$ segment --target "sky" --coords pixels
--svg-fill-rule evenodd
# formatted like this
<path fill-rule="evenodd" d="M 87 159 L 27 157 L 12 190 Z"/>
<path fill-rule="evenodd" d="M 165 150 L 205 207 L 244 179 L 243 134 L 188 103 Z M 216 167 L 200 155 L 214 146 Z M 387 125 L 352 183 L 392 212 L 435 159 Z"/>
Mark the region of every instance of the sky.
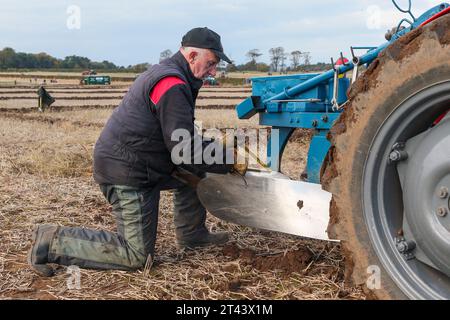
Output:
<path fill-rule="evenodd" d="M 390 0 L 278 0 L 274 1 L 254 0 L 189 0 L 131 0 L 125 1 L 103 0 L 0 0 L 0 48 L 11 47 L 17 51 L 32 53 L 45 52 L 58 58 L 73 55 L 85 56 L 95 61 L 107 60 L 125 66 L 146 62 L 157 63 L 161 52 L 168 49 L 175 53 L 179 48 L 182 36 L 192 28 L 206 26 L 220 34 L 226 54 L 239 65 L 248 61 L 246 54 L 250 49 L 259 49 L 262 54 L 258 61 L 269 63 L 268 49 L 283 46 L 286 52 L 297 50 L 311 53 L 312 62 L 329 62 L 331 57 L 338 57 L 340 51 L 349 56 L 350 46 L 377 46 L 385 42 L 384 33 L 408 15 L 397 11 Z M 430 8 L 445 1 L 425 0 L 412 0 L 412 12 L 417 17 Z M 408 4 L 408 0 L 397 0 L 403 7 Z"/>

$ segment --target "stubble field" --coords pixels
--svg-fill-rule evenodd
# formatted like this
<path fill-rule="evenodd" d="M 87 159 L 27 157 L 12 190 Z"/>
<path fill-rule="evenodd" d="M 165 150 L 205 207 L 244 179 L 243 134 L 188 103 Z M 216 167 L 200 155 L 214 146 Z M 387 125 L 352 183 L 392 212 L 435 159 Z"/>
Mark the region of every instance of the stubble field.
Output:
<path fill-rule="evenodd" d="M 22 79 L 14 84 L 8 79 L 2 82 L 0 78 L 0 298 L 5 299 L 364 299 L 363 291 L 345 284 L 342 257 L 339 244 L 323 242 L 233 225 L 219 220 L 209 215 L 207 223 L 210 229 L 231 232 L 231 242 L 222 248 L 207 248 L 195 251 L 178 251 L 175 246 L 174 228 L 172 221 L 172 193 L 168 191 L 162 193 L 155 262 L 151 268 L 135 272 L 82 270 L 78 289 L 68 285 L 71 271 L 61 266 L 53 278 L 42 278 L 33 273 L 26 263 L 26 253 L 30 246 L 31 231 L 35 223 L 52 223 L 67 226 L 82 226 L 87 228 L 115 230 L 115 222 L 109 206 L 92 178 L 92 157 L 93 147 L 107 119 L 128 89 L 130 83 L 114 83 L 110 86 L 81 86 L 71 83 L 48 84 L 46 88 L 56 99 L 53 108 L 43 113 L 37 111 L 37 84 Z M 244 121 L 237 120 L 233 107 L 252 93 L 249 87 L 210 87 L 202 89 L 197 103 L 196 120 L 202 122 L 203 129 L 214 128 L 247 128 L 261 129 L 256 118 Z M 282 171 L 297 180 L 304 167 L 310 133 L 306 131 L 298 131 L 290 141 L 283 157 Z"/>

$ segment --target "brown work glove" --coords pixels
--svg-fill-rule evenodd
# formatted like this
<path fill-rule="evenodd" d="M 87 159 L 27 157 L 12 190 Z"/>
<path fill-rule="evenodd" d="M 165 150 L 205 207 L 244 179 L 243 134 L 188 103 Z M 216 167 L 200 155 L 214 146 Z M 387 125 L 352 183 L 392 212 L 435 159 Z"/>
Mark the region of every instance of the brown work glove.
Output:
<path fill-rule="evenodd" d="M 234 143 L 234 157 L 233 172 L 235 172 L 242 176 L 246 174 L 248 167 L 248 156 L 246 152 L 245 153 L 245 148 L 239 148 L 237 144 L 237 140 L 235 136 Z M 241 163 L 237 163 L 240 159 Z M 242 160 L 244 160 L 243 164 Z"/>
<path fill-rule="evenodd" d="M 229 154 L 227 151 L 229 150 L 231 154 L 231 150 L 232 148 L 233 155 L 233 159 L 234 161 L 231 173 L 236 173 L 242 176 L 244 176 L 247 171 L 248 167 L 248 156 L 245 151 L 246 148 L 244 147 L 239 148 L 238 145 L 237 138 L 235 135 L 233 138 L 233 146 L 228 148 L 226 144 L 227 140 L 227 139 L 231 139 L 231 136 L 227 135 L 224 136 L 224 137 L 217 141 L 222 144 L 224 152 L 224 154 Z M 245 163 L 238 163 L 239 159 L 242 162 L 243 159 Z"/>

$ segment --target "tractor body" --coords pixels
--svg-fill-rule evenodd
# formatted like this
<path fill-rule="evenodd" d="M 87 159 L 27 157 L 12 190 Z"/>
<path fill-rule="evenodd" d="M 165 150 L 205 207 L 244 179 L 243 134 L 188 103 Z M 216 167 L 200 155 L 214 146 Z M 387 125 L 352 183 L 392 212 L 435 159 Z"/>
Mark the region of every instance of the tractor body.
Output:
<path fill-rule="evenodd" d="M 273 171 L 279 172 L 281 159 L 288 139 L 296 128 L 312 129 L 314 133 L 309 148 L 306 171 L 302 176 L 304 183 L 321 187 L 332 194 L 326 231 L 330 239 L 340 239 L 348 269 L 354 283 L 362 286 L 378 298 L 450 299 L 450 39 L 450 4 L 444 3 L 430 9 L 417 18 L 411 11 L 411 0 L 408 9 L 401 9 L 396 1 L 391 0 L 399 10 L 410 15 L 411 19 L 404 19 L 385 36 L 387 42 L 377 47 L 351 47 L 352 58 L 346 61 L 341 52 L 340 65 L 332 62 L 333 69 L 320 74 L 303 74 L 252 79 L 252 95 L 236 107 L 238 117 L 244 120 L 259 114 L 259 125 L 272 127 L 267 146 L 268 164 Z M 254 183 L 254 189 L 266 192 L 270 177 L 260 183 Z M 283 211 L 282 206 L 270 214 L 271 219 L 277 221 L 283 217 L 276 211 Z M 299 192 L 293 199 L 303 200 L 310 198 Z M 248 211 L 244 206 L 241 216 L 245 218 Z M 267 219 L 265 210 L 261 210 L 261 216 Z M 293 209 L 291 213 L 297 216 L 300 211 Z M 321 210 L 312 210 L 310 215 L 315 215 Z M 360 56 L 354 52 L 364 50 Z M 359 75 L 360 68 L 367 69 Z M 286 203 L 289 197 L 283 193 Z"/>
<path fill-rule="evenodd" d="M 270 136 L 267 149 L 268 163 L 273 170 L 279 171 L 283 151 L 290 136 L 296 128 L 314 129 L 314 134 L 309 149 L 306 170 L 302 177 L 306 181 L 320 184 L 320 170 L 324 159 L 328 151 L 330 144 L 326 137 L 330 129 L 343 110 L 344 105 L 348 99 L 347 92 L 350 86 L 357 78 L 361 67 L 368 67 L 384 49 L 401 37 L 418 28 L 433 17 L 449 10 L 450 4 L 444 3 L 430 9 L 412 22 L 404 18 L 395 29 L 385 37 L 390 40 L 378 47 L 351 47 L 353 57 L 350 62 L 334 66 L 332 70 L 319 74 L 304 74 L 270 77 L 262 77 L 252 78 L 252 95 L 236 107 L 237 114 L 240 119 L 247 119 L 258 114 L 260 125 L 269 126 L 275 129 L 276 134 Z M 358 50 L 368 50 L 365 54 L 358 56 L 354 54 Z M 348 79 L 345 75 L 353 71 L 352 79 Z M 402 27 L 405 22 L 411 24 L 407 27 Z M 344 59 L 341 52 L 341 59 Z"/>

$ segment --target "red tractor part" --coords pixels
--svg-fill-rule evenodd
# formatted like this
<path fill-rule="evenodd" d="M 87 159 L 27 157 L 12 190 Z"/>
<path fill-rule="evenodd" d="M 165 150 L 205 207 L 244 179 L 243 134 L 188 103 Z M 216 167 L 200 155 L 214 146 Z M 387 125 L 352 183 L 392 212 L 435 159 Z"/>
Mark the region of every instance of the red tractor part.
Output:
<path fill-rule="evenodd" d="M 424 26 L 437 19 L 440 17 L 444 16 L 446 14 L 450 13 L 450 6 L 442 11 L 436 14 L 421 24 L 420 27 Z"/>

